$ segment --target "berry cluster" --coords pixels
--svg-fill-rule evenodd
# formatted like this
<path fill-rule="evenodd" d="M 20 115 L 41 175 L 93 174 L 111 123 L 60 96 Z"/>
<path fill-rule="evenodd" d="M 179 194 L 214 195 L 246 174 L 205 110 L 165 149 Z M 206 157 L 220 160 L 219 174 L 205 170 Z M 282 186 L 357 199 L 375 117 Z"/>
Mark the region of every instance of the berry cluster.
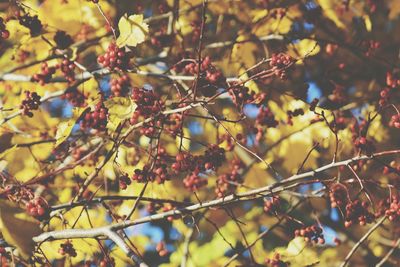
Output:
<path fill-rule="evenodd" d="M 69 84 L 73 83 L 76 79 L 75 80 L 75 75 L 74 71 L 76 67 L 74 62 L 66 58 L 64 59 L 63 59 L 60 65 L 59 64 L 61 71 L 68 82 Z"/>
<path fill-rule="evenodd" d="M 194 76 L 199 76 L 197 83 L 198 92 L 200 92 L 203 96 L 210 97 L 216 93 L 217 89 L 226 86 L 226 79 L 223 75 L 221 71 L 217 69 L 212 63 L 210 57 L 206 56 L 201 62 L 200 67 L 200 74 L 199 71 L 199 67 L 197 62 L 193 62 L 186 64 L 183 70 L 184 73 L 193 75 Z"/>
<path fill-rule="evenodd" d="M 131 97 L 134 102 L 138 104 L 135 111 L 132 116 L 131 121 L 132 125 L 133 124 L 137 123 L 140 116 L 146 117 L 151 117 L 157 114 L 164 109 L 164 102 L 160 98 L 158 94 L 152 90 L 147 90 L 143 88 L 133 88 Z"/>
<path fill-rule="evenodd" d="M 346 217 L 345 223 L 345 227 L 349 227 L 354 224 L 357 223 L 362 226 L 367 225 L 365 224 L 370 223 L 374 220 L 374 216 L 371 212 L 367 211 L 369 206 L 367 202 L 358 200 L 356 200 L 347 204 L 346 206 L 345 219 Z"/>
<path fill-rule="evenodd" d="M 164 29 L 161 30 L 156 32 L 155 32 L 151 38 L 151 44 L 157 47 L 163 47 L 168 46 L 172 43 L 173 39 L 173 35 L 169 34 L 168 35 Z"/>
<path fill-rule="evenodd" d="M 10 33 L 6 28 L 5 24 L 4 23 L 4 19 L 0 17 L 0 37 L 3 39 L 8 39 L 10 35 Z"/>
<path fill-rule="evenodd" d="M 97 60 L 98 60 L 99 65 L 100 64 L 104 67 L 108 68 L 111 70 L 115 70 L 120 71 L 127 70 L 129 67 L 129 58 L 123 49 L 119 48 L 114 42 L 109 45 L 105 54 L 103 55 L 98 56 Z"/>
<path fill-rule="evenodd" d="M 74 248 L 72 243 L 69 241 L 64 242 L 66 243 L 60 244 L 59 253 L 63 256 L 67 254 L 71 257 L 76 257 L 77 255 L 75 248 Z"/>
<path fill-rule="evenodd" d="M 271 258 L 267 258 L 265 261 L 265 262 L 268 266 L 275 267 L 285 267 L 289 265 L 283 261 L 282 261 L 281 257 L 279 253 L 275 253 L 273 257 Z"/>
<path fill-rule="evenodd" d="M 163 257 L 167 255 L 168 253 L 168 251 L 165 246 L 165 243 L 161 241 L 162 242 L 157 243 L 156 250 L 160 257 Z"/>
<path fill-rule="evenodd" d="M 56 71 L 56 67 L 53 66 L 51 67 L 48 66 L 47 62 L 43 62 L 41 66 L 41 72 L 32 76 L 32 81 L 37 82 L 41 85 L 43 85 L 47 83 L 51 80 L 53 73 L 54 75 Z"/>
<path fill-rule="evenodd" d="M 86 112 L 80 124 L 83 129 L 87 128 L 91 128 L 96 129 L 102 131 L 106 130 L 107 122 L 108 109 L 103 105 L 102 100 L 100 102 L 96 104 L 94 111 Z"/>
<path fill-rule="evenodd" d="M 169 134 L 175 138 L 179 133 L 180 135 L 182 131 L 183 115 L 179 113 L 175 113 L 167 116 L 164 122 L 165 127 L 164 130 L 169 133 Z"/>
<path fill-rule="evenodd" d="M 379 41 L 371 40 L 366 40 L 368 41 L 363 41 L 361 45 L 366 50 L 364 54 L 368 57 L 372 55 L 376 50 L 380 48 L 381 45 Z"/>
<path fill-rule="evenodd" d="M 374 145 L 372 141 L 366 138 L 367 133 L 369 124 L 366 120 L 362 120 L 359 124 L 357 120 L 355 120 L 353 124 L 350 125 L 350 129 L 352 133 L 352 139 L 354 144 L 356 148 L 366 152 L 368 154 L 372 154 L 375 149 Z"/>
<path fill-rule="evenodd" d="M 279 53 L 277 54 L 273 54 L 269 63 L 273 70 L 275 75 L 281 78 L 282 79 L 286 79 L 287 77 L 286 69 L 290 67 L 294 62 L 294 59 L 290 56 L 283 53 Z"/>
<path fill-rule="evenodd" d="M 339 183 L 335 183 L 334 185 L 330 187 L 329 194 L 331 205 L 332 208 L 341 207 L 347 203 L 348 195 L 347 188 L 343 185 Z"/>
<path fill-rule="evenodd" d="M 79 91 L 76 87 L 69 87 L 61 97 L 63 99 L 67 100 L 75 107 L 80 107 L 85 106 L 85 100 L 86 98 L 84 94 Z"/>
<path fill-rule="evenodd" d="M 122 96 L 127 96 L 125 95 L 129 92 L 131 84 L 130 81 L 129 76 L 125 75 L 123 75 L 117 78 L 112 78 L 110 81 L 110 88 L 113 96 L 119 97 Z"/>
<path fill-rule="evenodd" d="M 39 35 L 41 33 L 43 26 L 37 15 L 32 16 L 28 14 L 23 14 L 25 15 L 19 16 L 19 23 L 23 26 L 29 29 L 32 37 Z"/>
<path fill-rule="evenodd" d="M 399 197 L 395 196 L 393 196 L 390 202 L 390 205 L 385 212 L 385 214 L 391 222 L 392 221 L 399 221 L 400 217 L 400 201 Z"/>
<path fill-rule="evenodd" d="M 127 189 L 127 185 L 128 187 L 131 183 L 131 179 L 126 175 L 123 175 L 119 177 L 119 185 L 120 189 L 124 190 Z"/>
<path fill-rule="evenodd" d="M 281 213 L 282 209 L 282 201 L 280 197 L 278 196 L 273 196 L 269 199 L 266 199 L 264 202 L 264 211 L 267 213 L 272 214 L 274 214 L 272 215 Z"/>
<path fill-rule="evenodd" d="M 34 217 L 39 220 L 43 220 L 47 218 L 49 214 L 50 211 L 48 203 L 42 198 L 40 197 L 31 200 L 26 203 L 26 210 L 28 214 Z"/>
<path fill-rule="evenodd" d="M 235 159 L 230 162 L 231 173 L 226 173 L 218 176 L 217 182 L 215 190 L 216 195 L 220 198 L 226 196 L 226 195 L 234 193 L 236 189 L 242 182 L 242 178 L 240 174 L 244 168 L 244 164 L 239 160 Z"/>
<path fill-rule="evenodd" d="M 391 115 L 390 123 L 389 121 L 389 126 L 394 127 L 400 129 L 400 114 L 396 114 L 392 116 Z"/>
<path fill-rule="evenodd" d="M 275 116 L 269 108 L 263 106 L 259 108 L 259 110 L 258 114 L 256 118 L 255 125 L 253 128 L 254 132 L 256 135 L 256 140 L 259 141 L 261 140 L 265 132 L 265 127 L 268 128 L 273 128 L 277 127 L 279 123 L 275 118 Z"/>
<path fill-rule="evenodd" d="M 141 169 L 135 169 L 134 173 L 131 179 L 138 182 L 148 182 L 146 181 L 157 182 L 159 185 L 170 179 L 170 176 L 167 170 L 167 165 L 169 157 L 165 149 L 161 147 L 157 150 L 157 154 L 154 160 L 151 165 L 146 165 Z"/>
<path fill-rule="evenodd" d="M 204 178 L 202 178 L 195 172 L 193 172 L 185 177 L 183 181 L 184 186 L 191 191 L 196 191 L 202 187 L 207 185 L 208 184 L 208 180 Z"/>
<path fill-rule="evenodd" d="M 41 103 L 41 97 L 35 92 L 25 91 L 25 98 L 22 102 L 20 106 L 21 111 L 22 109 L 22 114 L 26 115 L 30 117 L 33 117 L 33 112 L 32 114 L 31 110 L 37 110 L 39 107 Z"/>
<path fill-rule="evenodd" d="M 173 210 L 177 209 L 176 208 L 175 206 L 170 203 L 167 203 L 162 209 L 163 212 L 167 212 Z M 181 217 L 178 215 L 170 215 L 172 216 L 168 216 L 167 219 L 170 223 L 171 222 L 175 219 L 179 219 Z"/>
<path fill-rule="evenodd" d="M 325 242 L 324 235 L 323 237 L 323 232 L 322 228 L 317 225 L 311 225 L 313 226 L 304 227 L 300 229 L 295 230 L 295 234 L 296 238 L 298 236 L 304 237 L 304 240 L 307 242 L 312 242 L 315 244 L 319 243 L 320 244 L 324 244 Z"/>
<path fill-rule="evenodd" d="M 247 87 L 243 86 L 238 86 L 238 85 L 232 87 L 228 89 L 229 94 L 233 102 L 239 110 L 241 113 L 243 109 L 243 105 L 251 103 L 256 103 L 257 105 L 266 104 L 266 94 L 264 93 L 256 93 L 253 91 L 249 91 L 251 90 Z"/>

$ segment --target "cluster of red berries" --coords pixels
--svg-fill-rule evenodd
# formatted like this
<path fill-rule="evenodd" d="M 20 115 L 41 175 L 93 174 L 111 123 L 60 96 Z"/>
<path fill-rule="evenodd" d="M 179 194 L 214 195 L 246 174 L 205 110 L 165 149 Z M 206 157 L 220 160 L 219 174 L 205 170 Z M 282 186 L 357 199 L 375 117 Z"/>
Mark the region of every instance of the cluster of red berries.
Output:
<path fill-rule="evenodd" d="M 392 116 L 391 115 L 390 123 L 389 121 L 389 126 L 394 127 L 400 129 L 400 114 L 396 114 Z"/>
<path fill-rule="evenodd" d="M 365 201 L 356 200 L 351 202 L 346 205 L 345 220 L 345 227 L 349 227 L 354 224 L 358 224 L 362 226 L 366 225 L 367 223 L 371 223 L 374 219 L 374 215 L 370 212 L 368 211 L 369 203 Z"/>
<path fill-rule="evenodd" d="M 128 187 L 131 183 L 131 179 L 127 176 L 129 175 L 123 175 L 119 177 L 119 185 L 120 189 L 124 190 L 127 189 L 127 185 Z"/>
<path fill-rule="evenodd" d="M 123 49 L 119 48 L 116 43 L 112 42 L 108 47 L 106 53 L 103 55 L 98 56 L 97 60 L 98 60 L 99 65 L 100 64 L 104 67 L 108 68 L 111 70 L 123 71 L 128 69 L 129 67 L 129 58 Z"/>
<path fill-rule="evenodd" d="M 370 154 L 375 150 L 374 144 L 373 144 L 372 140 L 367 139 L 366 136 L 368 128 L 368 123 L 364 118 L 359 124 L 357 120 L 355 120 L 353 124 L 350 125 L 350 129 L 352 133 L 352 140 L 356 148 L 362 150 L 360 151 L 365 151 L 365 153 Z"/>
<path fill-rule="evenodd" d="M 196 85 L 199 91 L 203 96 L 210 97 L 216 93 L 217 89 L 226 86 L 226 79 L 220 70 L 219 70 L 211 63 L 211 58 L 207 56 L 201 61 L 200 66 L 200 75 L 199 72 L 199 67 L 197 62 L 193 62 L 186 64 L 183 70 L 185 74 L 190 74 L 195 76 L 198 75 L 199 77 Z"/>
<path fill-rule="evenodd" d="M 253 91 L 249 91 L 251 90 L 247 87 L 243 86 L 234 86 L 230 88 L 229 87 L 228 91 L 231 98 L 233 102 L 239 110 L 240 111 L 242 112 L 244 104 L 256 103 L 257 105 L 266 104 L 266 94 L 264 93 L 256 93 Z"/>
<path fill-rule="evenodd" d="M 63 99 L 67 100 L 75 107 L 80 107 L 85 106 L 85 102 L 86 98 L 84 94 L 81 92 L 75 87 L 69 87 L 61 97 L 61 99 Z"/>
<path fill-rule="evenodd" d="M 41 97 L 35 92 L 25 91 L 25 98 L 22 102 L 20 106 L 21 111 L 22 109 L 22 114 L 31 117 L 33 117 L 33 112 L 32 114 L 31 110 L 37 110 L 39 107 L 41 103 Z"/>
<path fill-rule="evenodd" d="M 115 266 L 115 262 L 114 258 L 110 257 L 102 259 L 99 263 L 99 267 L 113 267 Z M 99 1 L 97 0 L 91 0 L 94 1 Z"/>
<path fill-rule="evenodd" d="M 166 244 L 162 241 L 158 243 L 156 247 L 156 250 L 160 257 L 163 257 L 167 255 L 168 254 L 168 250 L 166 249 L 165 245 Z"/>
<path fill-rule="evenodd" d="M 274 115 L 272 111 L 267 107 L 260 107 L 259 110 L 258 114 L 256 118 L 256 124 L 263 126 L 265 126 L 268 128 L 274 128 L 278 126 L 279 122 L 276 120 Z"/>
<path fill-rule="evenodd" d="M 167 165 L 169 157 L 165 149 L 161 147 L 157 150 L 157 154 L 154 160 L 151 165 L 146 165 L 141 169 L 135 169 L 134 173 L 131 179 L 138 182 L 148 182 L 146 181 L 157 182 L 159 185 L 170 179 L 170 176 L 167 169 Z"/>
<path fill-rule="evenodd" d="M 331 128 L 332 129 L 336 132 L 338 132 L 340 130 L 344 130 L 347 126 L 346 118 L 341 114 L 336 114 L 334 118 L 329 124 Z"/>
<path fill-rule="evenodd" d="M 43 85 L 47 83 L 51 80 L 53 73 L 54 75 L 56 71 L 56 67 L 55 66 L 49 67 L 46 61 L 41 65 L 41 72 L 32 76 L 32 80 L 35 82 L 37 82 L 41 85 Z"/>
<path fill-rule="evenodd" d="M 273 128 L 277 127 L 279 123 L 275 118 L 275 116 L 271 110 L 267 107 L 263 106 L 259 108 L 259 111 L 256 118 L 255 125 L 253 128 L 253 130 L 256 135 L 256 140 L 259 141 L 261 140 L 265 132 L 265 127 L 268 128 Z"/>
<path fill-rule="evenodd" d="M 217 145 L 213 144 L 211 144 L 207 150 L 206 150 L 203 158 L 204 160 L 204 168 L 207 170 L 212 170 L 216 171 L 223 163 L 225 159 L 225 150 Z"/>
<path fill-rule="evenodd" d="M 31 36 L 36 36 L 40 34 L 42 30 L 43 26 L 37 15 L 32 16 L 28 14 L 24 14 L 24 15 L 18 17 L 19 21 L 20 24 L 25 27 L 29 29 L 30 31 Z"/>
<path fill-rule="evenodd" d="M 58 252 L 63 256 L 67 254 L 71 257 L 76 257 L 77 255 L 77 253 L 73 245 L 70 241 L 66 241 L 65 243 L 61 244 Z"/>
<path fill-rule="evenodd" d="M 134 102 L 138 104 L 135 111 L 132 116 L 131 120 L 131 124 L 137 123 L 140 116 L 146 117 L 151 117 L 158 113 L 164 109 L 164 102 L 161 100 L 159 95 L 153 90 L 148 90 L 141 88 L 134 87 L 132 91 L 131 97 Z"/>
<path fill-rule="evenodd" d="M 4 19 L 0 17 L 0 37 L 3 39 L 8 39 L 10 35 L 10 33 L 6 28 L 6 26 L 4 22 Z"/>
<path fill-rule="evenodd" d="M 289 67 L 294 63 L 294 59 L 290 56 L 283 53 L 279 53 L 277 54 L 273 54 L 269 63 L 273 70 L 275 75 L 281 78 L 282 79 L 286 79 L 287 75 L 286 69 Z"/>
<path fill-rule="evenodd" d="M 26 210 L 28 214 L 34 217 L 39 220 L 43 220 L 47 218 L 49 214 L 50 211 L 48 203 L 43 199 L 44 198 L 39 197 L 31 200 L 26 203 Z"/>
<path fill-rule="evenodd" d="M 110 81 L 110 88 L 113 95 L 114 96 L 118 97 L 122 96 L 126 96 L 130 89 L 131 83 L 128 75 L 123 75 L 117 78 L 112 78 Z"/>
<path fill-rule="evenodd" d="M 59 66 L 65 78 L 68 82 L 69 84 L 73 83 L 76 79 L 75 78 L 75 72 L 74 72 L 76 67 L 74 62 L 66 58 L 65 59 L 64 58 Z"/>
<path fill-rule="evenodd" d="M 280 214 L 282 210 L 282 201 L 280 197 L 278 196 L 273 196 L 270 198 L 265 200 L 264 203 L 264 210 L 265 212 L 273 215 L 278 214 Z"/>
<path fill-rule="evenodd" d="M 279 253 L 275 253 L 273 257 L 271 258 L 267 258 L 265 261 L 265 262 L 268 266 L 275 267 L 286 267 L 289 265 L 283 261 L 282 261 L 281 257 Z"/>
<path fill-rule="evenodd" d="M 400 200 L 398 196 L 394 196 L 391 198 L 390 205 L 387 209 L 386 208 L 385 214 L 391 222 L 392 221 L 399 221 L 400 217 Z"/>
<path fill-rule="evenodd" d="M 293 125 L 293 117 L 295 117 L 299 116 L 304 115 L 304 110 L 300 108 L 294 110 L 293 111 L 289 110 L 287 112 L 287 117 L 288 115 L 287 122 L 289 125 Z"/>
<path fill-rule="evenodd" d="M 321 245 L 325 243 L 325 238 L 324 240 L 323 232 L 322 228 L 317 225 L 311 225 L 313 226 L 304 227 L 300 229 L 295 230 L 295 235 L 296 237 L 300 236 L 305 238 L 303 239 L 307 242 L 312 242 L 315 244 L 321 244 Z"/>
<path fill-rule="evenodd" d="M 150 214 L 154 214 L 164 206 L 160 203 L 154 202 L 150 202 L 146 207 L 147 212 Z"/>
<path fill-rule="evenodd" d="M 347 203 L 348 195 L 347 189 L 344 185 L 339 183 L 335 183 L 334 185 L 330 187 L 329 194 L 331 205 L 332 208 L 341 207 Z"/>
<path fill-rule="evenodd" d="M 198 190 L 202 187 L 206 186 L 208 184 L 208 180 L 205 178 L 200 177 L 199 173 L 193 172 L 190 174 L 189 174 L 184 178 L 183 183 L 185 187 L 186 188 L 193 192 Z"/>
<path fill-rule="evenodd" d="M 237 159 L 233 159 L 230 163 L 231 172 L 229 173 L 222 174 L 218 176 L 217 182 L 215 190 L 216 195 L 220 198 L 233 193 L 235 192 L 237 187 L 241 184 L 243 180 L 241 176 L 241 173 L 244 167 L 244 165 L 241 161 Z"/>
<path fill-rule="evenodd" d="M 382 107 L 383 106 L 389 103 L 390 96 L 391 96 L 394 90 L 392 90 L 400 86 L 400 78 L 397 77 L 394 73 L 388 72 L 386 74 L 386 87 L 380 91 L 380 98 L 379 103 Z"/>
<path fill-rule="evenodd" d="M 331 101 L 338 104 L 343 103 L 346 99 L 345 91 L 345 87 L 337 84 L 335 84 L 335 87 L 332 92 L 328 97 Z"/>
<path fill-rule="evenodd" d="M 102 131 L 106 130 L 107 122 L 108 109 L 106 108 L 102 102 L 102 100 L 100 100 L 100 102 L 96 104 L 94 111 L 88 111 L 83 117 L 83 118 L 80 123 L 82 129 L 91 128 L 96 129 Z"/>
<path fill-rule="evenodd" d="M 169 115 L 168 115 L 164 121 L 164 126 L 165 126 L 164 130 L 170 134 L 171 136 L 175 138 L 177 135 L 182 133 L 182 127 L 183 119 L 183 115 L 179 113 L 174 113 Z"/>

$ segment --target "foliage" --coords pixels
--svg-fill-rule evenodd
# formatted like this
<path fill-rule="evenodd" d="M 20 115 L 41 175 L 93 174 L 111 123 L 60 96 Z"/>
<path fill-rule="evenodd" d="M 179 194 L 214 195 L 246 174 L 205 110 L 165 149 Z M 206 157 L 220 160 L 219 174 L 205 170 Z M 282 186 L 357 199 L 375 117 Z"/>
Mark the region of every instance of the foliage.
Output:
<path fill-rule="evenodd" d="M 273 1 L 265 0 L 177 1 L 105 0 L 12 0 L 0 2 L 0 266 L 73 266 L 341 266 L 398 265 L 400 204 L 399 181 L 400 78 L 399 55 L 400 6 L 398 0 L 335 1 L 331 0 Z"/>

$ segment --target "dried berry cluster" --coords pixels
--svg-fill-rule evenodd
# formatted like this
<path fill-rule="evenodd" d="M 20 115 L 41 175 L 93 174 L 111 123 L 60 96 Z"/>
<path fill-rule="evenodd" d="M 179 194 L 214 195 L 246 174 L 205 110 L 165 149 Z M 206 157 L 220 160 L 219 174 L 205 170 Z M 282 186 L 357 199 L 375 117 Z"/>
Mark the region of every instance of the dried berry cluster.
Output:
<path fill-rule="evenodd" d="M 36 36 L 40 34 L 42 30 L 43 26 L 37 15 L 32 16 L 28 14 L 24 14 L 24 15 L 18 17 L 19 21 L 20 24 L 25 27 L 29 29 L 30 31 L 31 36 Z"/>
<path fill-rule="evenodd" d="M 119 185 L 120 189 L 125 190 L 130 185 L 132 181 L 131 180 L 128 176 L 129 175 L 123 175 L 119 177 Z"/>
<path fill-rule="evenodd" d="M 253 103 L 258 105 L 258 106 L 262 104 L 266 104 L 266 93 L 254 93 L 256 92 L 250 90 L 249 87 L 236 85 L 237 86 L 233 86 L 228 89 L 229 94 L 233 102 L 239 110 L 241 113 L 244 105 L 247 104 Z"/>
<path fill-rule="evenodd" d="M 352 139 L 355 146 L 358 149 L 365 152 L 366 154 L 370 154 L 374 152 L 375 150 L 374 144 L 373 144 L 372 140 L 366 138 L 367 133 L 369 124 L 367 120 L 363 120 L 359 123 L 356 119 L 353 124 L 350 125 L 350 129 L 352 133 Z"/>
<path fill-rule="evenodd" d="M 129 67 L 129 58 L 123 49 L 119 48 L 116 44 L 117 43 L 111 43 L 108 47 L 106 52 L 104 55 L 100 55 L 97 59 L 100 64 L 104 67 L 108 68 L 111 70 L 124 71 L 128 69 Z"/>
<path fill-rule="evenodd" d="M 77 252 L 73 246 L 73 244 L 69 241 L 64 242 L 66 243 L 60 244 L 59 253 L 64 256 L 64 255 L 68 254 L 71 257 L 75 257 L 77 256 Z"/>
<path fill-rule="evenodd" d="M 107 122 L 108 110 L 103 104 L 101 100 L 99 103 L 97 103 L 93 111 L 88 112 L 84 115 L 82 120 L 80 124 L 82 129 L 91 128 L 96 129 L 102 131 L 106 130 Z"/>
<path fill-rule="evenodd" d="M 311 225 L 313 226 L 304 227 L 300 229 L 295 230 L 295 234 L 296 238 L 298 236 L 304 237 L 305 241 L 308 242 L 312 242 L 315 244 L 324 244 L 325 242 L 324 235 L 323 237 L 323 232 L 322 228 L 317 225 Z"/>
<path fill-rule="evenodd" d="M 32 117 L 33 115 L 34 114 L 30 111 L 33 110 L 37 110 L 39 107 L 41 103 L 41 97 L 35 92 L 25 91 L 25 98 L 22 102 L 20 106 L 21 111 L 22 109 L 22 114 Z"/>

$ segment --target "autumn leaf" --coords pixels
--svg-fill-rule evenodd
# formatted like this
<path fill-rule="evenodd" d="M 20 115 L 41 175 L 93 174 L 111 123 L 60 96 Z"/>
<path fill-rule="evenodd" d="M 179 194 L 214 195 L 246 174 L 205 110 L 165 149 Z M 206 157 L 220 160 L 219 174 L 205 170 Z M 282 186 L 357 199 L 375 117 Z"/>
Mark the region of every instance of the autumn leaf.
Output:
<path fill-rule="evenodd" d="M 10 201 L 0 200 L 0 226 L 1 232 L 3 236 L 7 243 L 16 247 L 19 251 L 22 257 L 28 258 L 33 250 L 34 246 L 33 237 L 41 233 L 41 230 L 38 222 L 31 217 L 26 214 L 25 210 L 21 209 L 18 205 L 8 202 Z"/>
<path fill-rule="evenodd" d="M 125 15 L 121 17 L 119 21 L 118 26 L 120 33 L 120 35 L 117 40 L 117 44 L 119 47 L 128 46 L 132 46 L 134 47 L 141 43 L 145 41 L 145 38 L 149 31 L 149 27 L 143 20 L 143 15 L 132 15 L 128 17 L 125 13 Z"/>

